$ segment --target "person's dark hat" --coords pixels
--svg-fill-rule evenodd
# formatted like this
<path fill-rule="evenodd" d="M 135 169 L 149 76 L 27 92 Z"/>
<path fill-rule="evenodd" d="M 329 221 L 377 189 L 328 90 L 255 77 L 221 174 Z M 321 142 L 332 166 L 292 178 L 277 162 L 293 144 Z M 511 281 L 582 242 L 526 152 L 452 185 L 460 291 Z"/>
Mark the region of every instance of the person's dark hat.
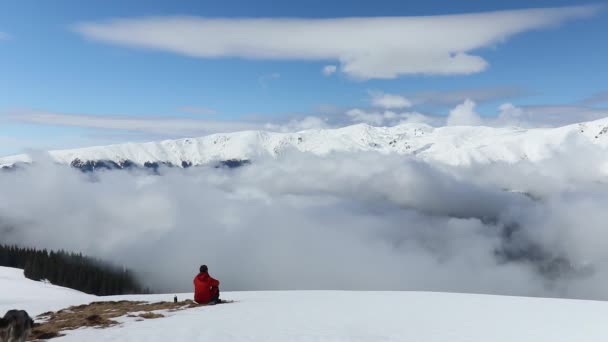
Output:
<path fill-rule="evenodd" d="M 203 265 L 199 267 L 201 268 L 199 269 L 201 273 L 205 273 L 208 272 L 208 268 L 207 265 Z"/>

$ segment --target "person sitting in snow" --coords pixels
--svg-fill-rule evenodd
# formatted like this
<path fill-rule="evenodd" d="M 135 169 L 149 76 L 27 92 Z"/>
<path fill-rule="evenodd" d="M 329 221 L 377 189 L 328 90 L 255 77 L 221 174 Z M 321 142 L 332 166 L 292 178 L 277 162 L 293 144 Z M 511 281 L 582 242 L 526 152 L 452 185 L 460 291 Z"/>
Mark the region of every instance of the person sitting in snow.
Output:
<path fill-rule="evenodd" d="M 209 275 L 207 265 L 202 265 L 199 270 L 200 272 L 194 279 L 194 286 L 195 290 L 194 299 L 196 303 L 203 304 L 215 304 L 220 302 L 219 295 L 219 286 L 220 282 Z"/>

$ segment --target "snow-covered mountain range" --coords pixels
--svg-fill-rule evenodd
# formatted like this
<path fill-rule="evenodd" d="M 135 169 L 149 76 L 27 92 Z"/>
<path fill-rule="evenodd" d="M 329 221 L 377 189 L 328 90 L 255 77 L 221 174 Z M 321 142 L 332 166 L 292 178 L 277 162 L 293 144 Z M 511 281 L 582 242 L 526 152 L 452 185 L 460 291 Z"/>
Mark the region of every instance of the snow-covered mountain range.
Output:
<path fill-rule="evenodd" d="M 467 165 L 473 163 L 486 163 L 499 161 L 514 162 L 525 160 L 537 161 L 549 157 L 569 142 L 594 145 L 605 149 L 608 145 L 608 118 L 555 128 L 524 129 L 515 127 L 499 128 L 479 126 L 458 126 L 434 127 L 423 124 L 403 124 L 391 127 L 377 127 L 361 124 L 335 129 L 319 129 L 290 133 L 251 131 L 209 135 L 204 137 L 141 143 L 131 143 L 75 149 L 50 151 L 50 155 L 55 161 L 85 169 L 92 169 L 96 167 L 121 168 L 136 166 L 157 167 L 161 165 L 184 167 L 216 163 L 233 166 L 263 158 L 274 158 L 295 151 L 324 155 L 334 152 L 349 152 L 372 151 L 386 154 L 407 155 L 430 161 L 436 161 L 452 165 Z M 8 167 L 20 163 L 28 163 L 33 160 L 28 154 L 0 158 L 0 167 Z"/>

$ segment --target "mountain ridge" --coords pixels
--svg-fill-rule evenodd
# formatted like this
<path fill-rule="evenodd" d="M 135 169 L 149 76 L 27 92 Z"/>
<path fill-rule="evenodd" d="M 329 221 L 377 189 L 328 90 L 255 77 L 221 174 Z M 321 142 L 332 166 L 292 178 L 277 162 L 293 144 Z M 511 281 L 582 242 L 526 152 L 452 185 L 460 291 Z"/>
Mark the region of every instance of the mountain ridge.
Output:
<path fill-rule="evenodd" d="M 163 165 L 185 168 L 194 166 L 228 162 L 240 166 L 239 162 L 267 158 L 275 158 L 293 151 L 324 155 L 336 152 L 377 152 L 385 154 L 408 155 L 427 161 L 435 161 L 451 165 L 468 165 L 472 163 L 513 162 L 524 160 L 541 160 L 549 157 L 570 139 L 579 139 L 579 141 L 604 148 L 608 148 L 608 118 L 553 128 L 537 128 L 527 129 L 516 127 L 499 128 L 484 126 L 452 126 L 434 127 L 424 124 L 406 123 L 389 127 L 379 127 L 362 124 L 330 129 L 313 129 L 290 133 L 262 131 L 245 131 L 229 133 L 218 133 L 200 137 L 140 143 L 128 143 L 72 149 L 48 151 L 50 157 L 57 162 L 78 167 L 104 162 L 116 169 L 135 166 L 156 168 Z M 32 162 L 32 156 L 25 154 L 0 158 L 0 167 L 10 167 L 16 164 Z"/>

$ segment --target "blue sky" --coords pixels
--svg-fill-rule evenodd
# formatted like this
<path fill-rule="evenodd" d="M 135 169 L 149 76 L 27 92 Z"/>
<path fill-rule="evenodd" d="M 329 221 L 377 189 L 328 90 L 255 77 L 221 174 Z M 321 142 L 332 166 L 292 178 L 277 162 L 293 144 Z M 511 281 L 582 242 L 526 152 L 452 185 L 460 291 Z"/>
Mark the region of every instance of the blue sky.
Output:
<path fill-rule="evenodd" d="M 179 137 L 245 129 L 295 130 L 303 128 L 340 126 L 354 123 L 395 124 L 394 116 L 403 121 L 413 119 L 412 113 L 422 114 L 434 123 L 468 98 L 476 103 L 475 112 L 484 118 L 499 115 L 499 107 L 507 102 L 526 113 L 526 125 L 554 125 L 601 117 L 608 104 L 608 47 L 604 43 L 608 25 L 608 10 L 594 2 L 556 1 L 534 1 L 534 11 L 528 1 L 325 1 L 96 1 L 23 1 L 0 2 L 0 155 L 14 154 L 31 149 L 49 149 Z M 389 94 L 407 101 L 396 105 L 379 100 Z M 322 71 L 328 66 L 336 71 L 326 76 Z M 367 115 L 348 115 L 354 108 Z"/>

